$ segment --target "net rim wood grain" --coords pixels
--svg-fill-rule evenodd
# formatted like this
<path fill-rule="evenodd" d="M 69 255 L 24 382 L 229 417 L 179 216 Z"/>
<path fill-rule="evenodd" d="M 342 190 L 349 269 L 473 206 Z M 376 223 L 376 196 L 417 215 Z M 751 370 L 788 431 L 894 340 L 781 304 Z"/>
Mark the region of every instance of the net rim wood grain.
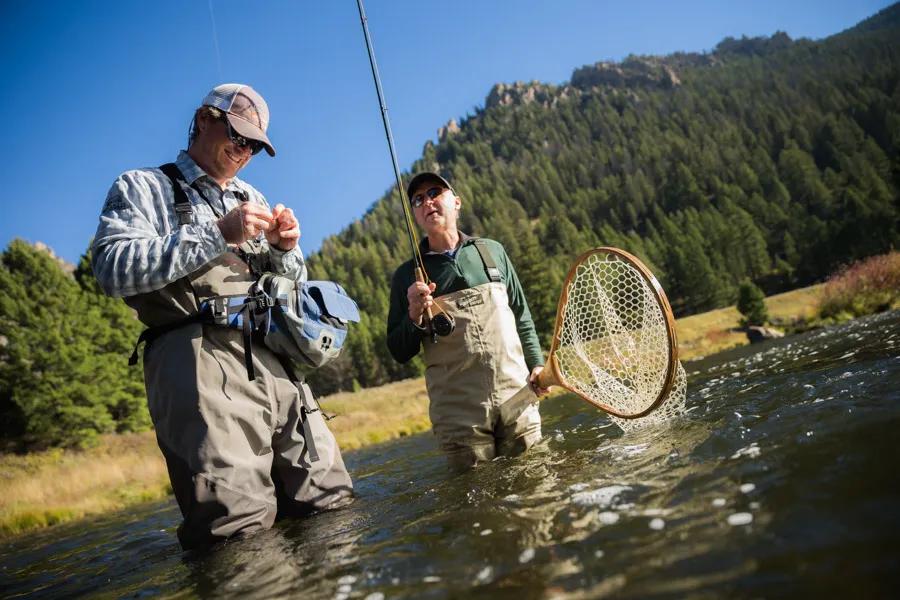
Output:
<path fill-rule="evenodd" d="M 611 415 L 624 419 L 637 419 L 645 416 L 656 410 L 666 399 L 674 386 L 678 362 L 677 341 L 674 316 L 664 291 L 656 278 L 640 259 L 622 249 L 604 246 L 592 249 L 581 254 L 570 268 L 563 284 L 557 311 L 553 337 L 547 365 L 539 375 L 538 382 L 541 387 L 556 385 L 564 388 Z M 556 357 L 560 347 L 563 321 L 569 300 L 570 289 L 580 267 L 593 256 L 602 254 L 625 263 L 636 271 L 647 286 L 651 294 L 662 314 L 666 337 L 668 342 L 668 356 L 664 380 L 656 399 L 645 408 L 637 412 L 626 412 L 586 395 L 568 380 L 562 370 Z"/>

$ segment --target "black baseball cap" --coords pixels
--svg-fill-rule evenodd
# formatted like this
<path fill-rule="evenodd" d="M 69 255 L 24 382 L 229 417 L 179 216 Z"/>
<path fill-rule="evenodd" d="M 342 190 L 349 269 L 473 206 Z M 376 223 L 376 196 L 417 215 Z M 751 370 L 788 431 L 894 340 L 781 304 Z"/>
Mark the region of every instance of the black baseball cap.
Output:
<path fill-rule="evenodd" d="M 412 193 L 423 184 L 428 182 L 435 183 L 452 191 L 453 189 L 449 182 L 445 178 L 438 174 L 433 172 L 420 172 L 411 179 L 407 187 L 407 199 L 411 199 Z"/>

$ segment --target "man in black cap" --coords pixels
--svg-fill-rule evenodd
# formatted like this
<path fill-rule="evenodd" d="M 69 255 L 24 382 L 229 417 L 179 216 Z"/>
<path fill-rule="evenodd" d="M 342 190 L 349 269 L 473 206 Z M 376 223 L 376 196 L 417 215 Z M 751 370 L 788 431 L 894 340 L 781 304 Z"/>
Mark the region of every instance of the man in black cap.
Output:
<path fill-rule="evenodd" d="M 119 176 L 107 195 L 92 249 L 94 274 L 107 295 L 124 297 L 150 332 L 144 354 L 144 373 L 150 413 L 184 521 L 177 533 L 184 548 L 198 548 L 235 535 L 271 527 L 276 516 L 301 514 L 337 506 L 352 496 L 352 484 L 336 443 L 308 386 L 289 372 L 290 367 L 264 345 L 252 341 L 251 363 L 256 377 L 250 380 L 242 331 L 196 319 L 215 298 L 247 295 L 261 272 L 273 272 L 298 281 L 306 280 L 306 266 L 298 244 L 301 230 L 292 210 L 278 203 L 272 210 L 260 192 L 235 176 L 263 148 L 272 157 L 276 152 L 266 134 L 269 118 L 267 103 L 251 86 L 227 83 L 213 89 L 194 113 L 187 151 L 182 151 L 175 161 L 159 168 L 128 171 Z"/>
<path fill-rule="evenodd" d="M 531 404 L 517 419 L 506 422 L 499 408 L 529 382 L 536 395 L 548 392 L 537 385 L 537 374 L 542 370 L 544 360 L 521 284 L 503 246 L 494 240 L 470 237 L 456 228 L 462 201 L 445 178 L 436 173 L 426 172 L 414 176 L 407 189 L 416 222 L 428 235 L 421 240 L 420 249 L 430 284 L 416 281 L 414 260 L 401 265 L 393 275 L 388 323 L 388 346 L 396 361 L 407 362 L 424 348 L 432 428 L 453 466 L 463 468 L 500 456 L 523 452 L 541 438 L 540 421 L 537 404 Z M 433 335 L 426 319 L 426 310 L 442 313 L 456 325 L 448 335 Z"/>

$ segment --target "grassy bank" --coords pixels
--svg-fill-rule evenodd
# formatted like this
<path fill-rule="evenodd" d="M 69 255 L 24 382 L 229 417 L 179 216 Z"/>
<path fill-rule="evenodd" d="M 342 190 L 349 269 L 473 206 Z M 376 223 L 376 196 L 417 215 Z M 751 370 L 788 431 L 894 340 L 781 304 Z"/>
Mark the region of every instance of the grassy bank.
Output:
<path fill-rule="evenodd" d="M 159 499 L 170 493 L 165 466 L 157 448 L 153 434 L 149 433 L 106 436 L 98 447 L 79 452 L 55 450 L 27 455 L 0 455 L 0 484 L 5 491 L 0 497 L 0 536 L 4 537 L 32 529 L 122 509 L 139 502 Z M 345 451 L 430 429 L 424 379 L 413 379 L 351 393 L 340 393 L 321 399 L 326 413 L 338 415 L 328 423 Z M 737 330 L 740 315 L 733 306 L 679 319 L 676 325 L 682 360 L 689 360 L 747 343 L 745 334 Z M 765 301 L 773 321 L 789 323 L 814 317 L 823 286 L 814 286 L 770 297 Z"/>
<path fill-rule="evenodd" d="M 683 361 L 693 360 L 748 343 L 746 334 L 739 329 L 740 314 L 734 306 L 732 306 L 678 319 L 676 323 L 676 331 L 679 343 L 679 355 Z M 814 319 L 818 313 L 818 306 L 824 286 L 820 284 L 768 297 L 765 301 L 771 321 L 777 326 L 782 325 L 791 328 Z"/>
<path fill-rule="evenodd" d="M 428 403 L 424 380 L 420 378 L 391 383 L 375 388 L 364 389 L 358 392 L 343 392 L 323 398 L 321 404 L 326 413 L 338 415 L 328 423 L 342 450 L 351 450 L 403 436 L 429 430 Z"/>
<path fill-rule="evenodd" d="M 156 446 L 154 434 L 148 433 L 104 436 L 98 446 L 85 451 L 52 450 L 20 456 L 7 454 L 0 456 L 0 483 L 5 491 L 0 497 L 0 535 L 5 536 L 93 515 L 119 510 L 137 503 L 164 497 L 170 490 L 165 465 Z"/>

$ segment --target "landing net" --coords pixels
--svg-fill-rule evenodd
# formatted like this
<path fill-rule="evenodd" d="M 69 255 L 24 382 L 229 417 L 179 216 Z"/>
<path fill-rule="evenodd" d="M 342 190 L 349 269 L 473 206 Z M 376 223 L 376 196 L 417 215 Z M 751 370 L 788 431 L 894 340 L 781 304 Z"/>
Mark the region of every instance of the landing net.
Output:
<path fill-rule="evenodd" d="M 638 259 L 623 251 L 611 248 L 598 248 L 584 255 L 569 273 L 557 321 L 557 334 L 552 352 L 558 371 L 558 378 L 564 386 L 609 413 L 623 430 L 664 421 L 684 412 L 686 381 L 685 371 L 678 361 L 673 317 L 664 293 L 655 278 Z"/>

